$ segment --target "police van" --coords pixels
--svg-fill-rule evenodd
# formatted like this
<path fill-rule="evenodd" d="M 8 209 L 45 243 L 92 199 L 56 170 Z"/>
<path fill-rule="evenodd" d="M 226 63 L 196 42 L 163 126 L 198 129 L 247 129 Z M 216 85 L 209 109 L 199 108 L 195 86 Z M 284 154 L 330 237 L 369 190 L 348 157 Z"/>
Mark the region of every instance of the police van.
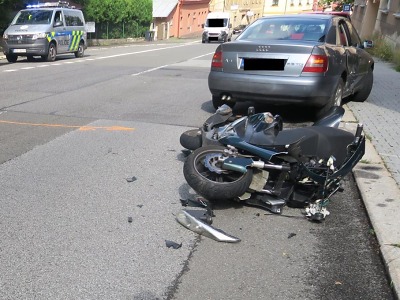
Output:
<path fill-rule="evenodd" d="M 3 51 L 6 57 L 9 62 L 16 62 L 19 56 L 27 57 L 28 62 L 34 60 L 34 56 L 39 56 L 46 61 L 55 61 L 57 54 L 70 53 L 74 53 L 76 57 L 82 57 L 87 46 L 87 36 L 84 17 L 82 11 L 69 6 L 68 2 L 63 1 L 57 2 L 50 2 L 34 5 L 28 5 L 26 9 L 19 11 L 3 35 Z"/>

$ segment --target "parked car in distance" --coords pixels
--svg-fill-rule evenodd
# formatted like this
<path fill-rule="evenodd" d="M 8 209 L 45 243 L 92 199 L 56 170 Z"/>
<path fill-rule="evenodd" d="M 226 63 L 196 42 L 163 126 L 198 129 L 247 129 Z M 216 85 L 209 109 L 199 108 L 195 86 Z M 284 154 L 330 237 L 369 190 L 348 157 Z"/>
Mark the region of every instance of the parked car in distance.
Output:
<path fill-rule="evenodd" d="M 246 29 L 235 41 L 219 45 L 213 56 L 208 81 L 209 89 L 212 95 L 213 106 L 217 108 L 223 104 L 233 105 L 237 102 L 248 100 L 272 105 L 285 105 L 311 107 L 315 112 L 315 116 L 319 117 L 333 106 L 341 106 L 343 98 L 347 97 L 351 100 L 362 102 L 368 98 L 373 85 L 374 60 L 371 55 L 364 49 L 365 45 L 371 45 L 361 41 L 355 29 L 348 18 L 329 14 L 299 14 L 293 15 L 270 16 L 261 18 L 249 25 Z"/>
<path fill-rule="evenodd" d="M 233 34 L 237 34 L 242 32 L 246 27 L 248 25 L 240 25 L 236 26 L 233 30 Z"/>

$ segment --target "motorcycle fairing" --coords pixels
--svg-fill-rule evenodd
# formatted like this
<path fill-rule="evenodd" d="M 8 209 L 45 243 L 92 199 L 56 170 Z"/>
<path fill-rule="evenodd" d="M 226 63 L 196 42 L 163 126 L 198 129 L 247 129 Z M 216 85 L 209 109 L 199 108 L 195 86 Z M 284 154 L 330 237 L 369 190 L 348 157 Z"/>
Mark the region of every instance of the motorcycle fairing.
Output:
<path fill-rule="evenodd" d="M 239 137 L 237 136 L 224 136 L 219 140 L 222 144 L 226 145 L 230 145 L 243 150 L 248 151 L 253 155 L 258 156 L 263 159 L 268 161 L 272 159 L 272 157 L 281 153 L 275 151 L 262 148 L 256 146 L 252 144 L 248 143 Z"/>
<path fill-rule="evenodd" d="M 302 163 L 302 168 L 306 175 L 315 181 L 322 184 L 327 181 L 331 181 L 337 178 L 344 176 L 350 172 L 357 163 L 363 156 L 365 152 L 365 138 L 366 137 L 362 136 L 359 141 L 356 145 L 350 143 L 347 148 L 356 147 L 356 149 L 351 151 L 351 152 L 345 161 L 338 170 L 328 176 L 319 175 L 313 172 Z"/>
<path fill-rule="evenodd" d="M 345 113 L 345 109 L 343 107 L 339 106 L 334 106 L 330 108 L 330 109 L 327 113 L 314 123 L 313 126 L 321 126 L 338 128 L 343 117 Z"/>

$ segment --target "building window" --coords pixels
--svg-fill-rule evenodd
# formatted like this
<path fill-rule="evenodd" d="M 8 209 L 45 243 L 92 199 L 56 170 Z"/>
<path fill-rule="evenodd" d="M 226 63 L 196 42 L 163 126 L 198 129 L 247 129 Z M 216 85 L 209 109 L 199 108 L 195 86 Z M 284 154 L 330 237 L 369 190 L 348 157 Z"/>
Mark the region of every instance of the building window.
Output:
<path fill-rule="evenodd" d="M 278 6 L 279 2 L 279 0 L 272 0 L 272 6 Z"/>

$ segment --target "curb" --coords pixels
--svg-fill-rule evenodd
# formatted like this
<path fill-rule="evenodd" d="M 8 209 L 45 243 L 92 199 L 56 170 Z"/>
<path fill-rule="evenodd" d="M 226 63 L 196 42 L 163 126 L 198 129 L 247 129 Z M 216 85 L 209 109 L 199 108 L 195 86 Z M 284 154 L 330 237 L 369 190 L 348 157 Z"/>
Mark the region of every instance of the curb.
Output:
<path fill-rule="evenodd" d="M 390 285 L 398 299 L 400 295 L 400 203 L 400 191 L 395 181 L 369 139 L 366 139 L 366 151 L 361 161 L 354 167 L 353 172 L 357 185 L 368 214 L 374 233 L 377 238 L 384 263 L 389 275 L 391 281 Z M 355 132 L 357 123 L 350 109 L 345 105 L 346 112 L 344 120 L 341 125 L 343 129 Z"/>

